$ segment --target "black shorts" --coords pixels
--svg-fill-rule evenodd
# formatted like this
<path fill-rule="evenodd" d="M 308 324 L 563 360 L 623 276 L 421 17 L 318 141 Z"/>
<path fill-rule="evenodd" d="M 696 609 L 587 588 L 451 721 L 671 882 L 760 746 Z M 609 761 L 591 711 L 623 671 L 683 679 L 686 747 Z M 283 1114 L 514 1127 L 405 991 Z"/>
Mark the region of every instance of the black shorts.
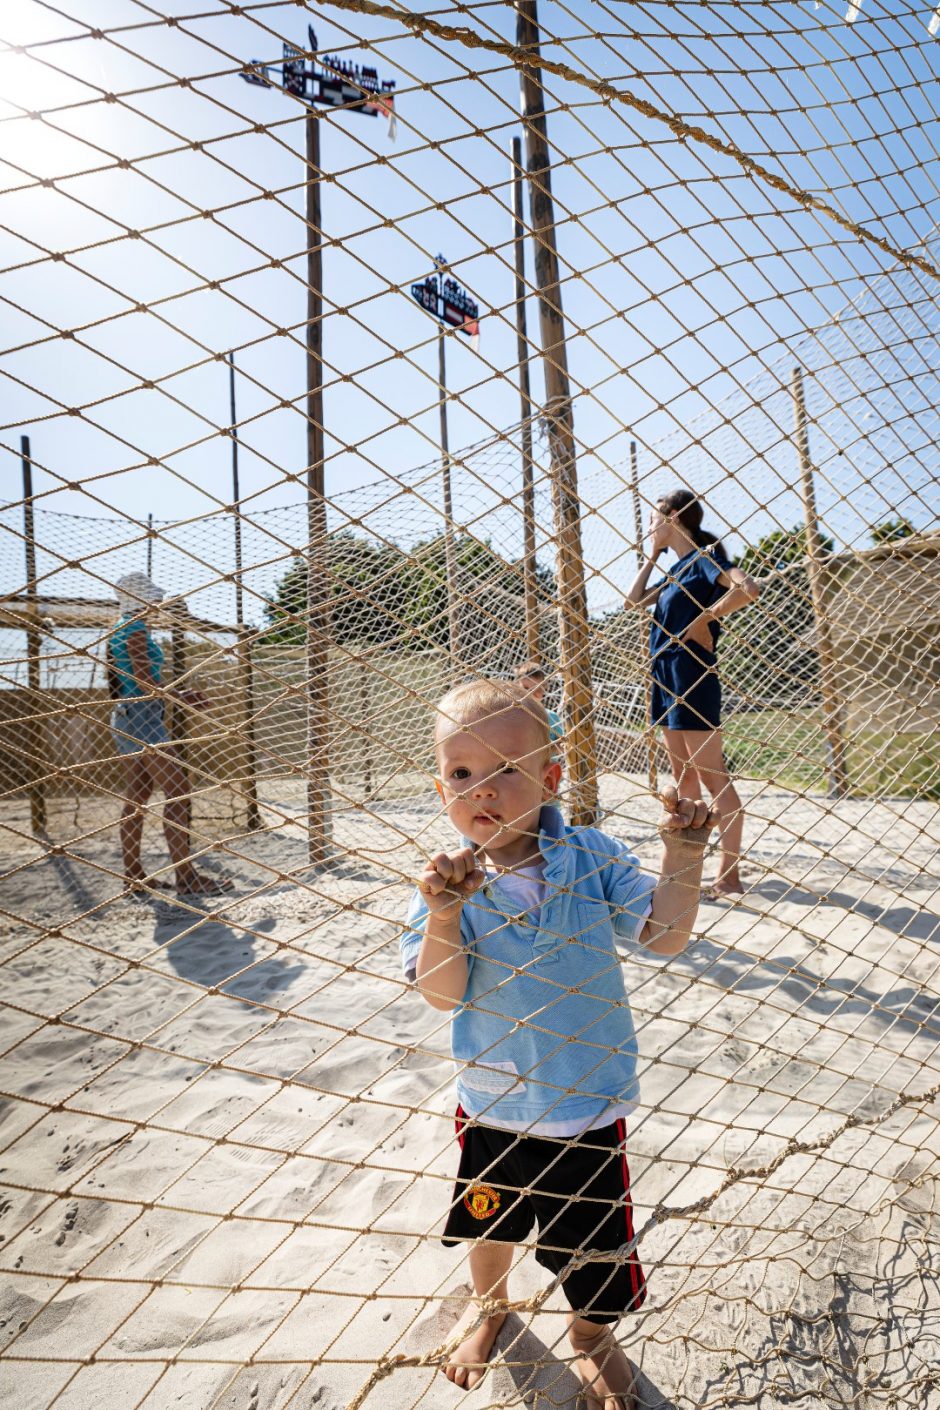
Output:
<path fill-rule="evenodd" d="M 716 656 L 694 642 L 688 647 L 666 648 L 654 659 L 652 671 L 651 724 L 677 730 L 704 731 L 720 728 L 722 699 L 720 681 L 716 668 Z"/>
<path fill-rule="evenodd" d="M 646 1298 L 645 1279 L 637 1251 L 631 1246 L 634 1233 L 628 1169 L 624 1145 L 626 1132 L 623 1120 L 569 1139 L 542 1138 L 474 1124 L 459 1106 L 455 1118 L 461 1157 L 453 1201 L 442 1238 L 446 1246 L 481 1237 L 521 1244 L 538 1221 L 536 1259 L 554 1275 L 564 1274 L 561 1285 L 574 1311 L 597 1322 L 615 1322 L 624 1312 L 637 1310 Z M 588 1251 L 614 1254 L 610 1259 L 592 1259 L 564 1273 L 573 1258 Z"/>

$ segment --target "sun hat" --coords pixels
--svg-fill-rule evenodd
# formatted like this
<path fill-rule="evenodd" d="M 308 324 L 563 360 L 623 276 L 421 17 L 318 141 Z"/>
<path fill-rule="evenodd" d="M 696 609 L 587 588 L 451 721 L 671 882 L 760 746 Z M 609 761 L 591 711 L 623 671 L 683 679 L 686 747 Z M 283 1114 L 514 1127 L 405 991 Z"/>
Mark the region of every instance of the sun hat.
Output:
<path fill-rule="evenodd" d="M 142 607 L 159 602 L 165 597 L 165 590 L 154 583 L 144 571 L 133 571 L 118 579 L 115 586 L 119 609 L 122 614 L 139 611 Z"/>

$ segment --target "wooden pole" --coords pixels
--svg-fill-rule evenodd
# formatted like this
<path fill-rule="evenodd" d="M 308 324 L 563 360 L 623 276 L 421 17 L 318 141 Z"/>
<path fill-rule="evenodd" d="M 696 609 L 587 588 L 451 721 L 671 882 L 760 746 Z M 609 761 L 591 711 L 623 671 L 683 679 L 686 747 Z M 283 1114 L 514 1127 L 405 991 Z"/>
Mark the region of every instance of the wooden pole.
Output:
<path fill-rule="evenodd" d="M 229 372 L 231 459 L 232 485 L 232 509 L 234 520 L 235 591 L 236 622 L 239 628 L 244 626 L 242 571 L 242 547 L 238 453 L 239 446 L 236 411 L 234 351 L 228 354 Z"/>
<path fill-rule="evenodd" d="M 230 414 L 232 500 L 234 535 L 234 558 L 235 610 L 238 635 L 236 649 L 243 707 L 242 729 L 246 748 L 246 824 L 249 831 L 259 830 L 261 826 L 257 797 L 257 767 L 253 720 L 254 714 L 253 667 L 251 656 L 251 632 L 245 628 L 242 573 L 243 566 L 238 453 L 239 447 L 236 403 L 234 351 L 228 354 Z"/>
<path fill-rule="evenodd" d="M 834 671 L 834 656 L 825 603 L 825 585 L 826 573 L 824 548 L 818 524 L 802 370 L 798 365 L 793 371 L 791 388 L 795 414 L 795 436 L 800 468 L 807 550 L 807 570 L 818 646 L 820 685 L 829 758 L 830 797 L 841 798 L 848 790 L 848 781 L 845 744 L 841 721 L 841 707 L 838 693 L 833 683 Z"/>
<path fill-rule="evenodd" d="M 32 831 L 35 836 L 43 835 L 47 821 L 43 778 L 46 771 L 44 755 L 44 733 L 39 715 L 41 703 L 41 633 L 38 628 L 38 596 L 30 439 L 24 435 L 21 439 L 21 454 L 26 583 L 26 595 L 33 619 L 37 624 L 26 631 L 27 653 L 27 678 L 30 706 L 37 716 L 29 721 L 29 765 L 32 777 L 28 787 Z"/>
<path fill-rule="evenodd" d="M 597 818 L 597 757 L 585 582 L 580 530 L 580 513 L 572 406 L 567 365 L 565 334 L 551 186 L 551 172 L 543 91 L 537 67 L 521 68 L 521 97 L 530 197 L 531 224 L 534 240 L 535 283 L 539 293 L 539 309 L 557 556 L 561 668 L 564 684 L 566 764 L 571 791 L 571 822 L 576 825 L 591 825 Z M 540 53 L 536 0 L 516 0 L 517 45 L 534 58 Z"/>
<path fill-rule="evenodd" d="M 511 158 L 513 191 L 515 266 L 515 296 L 520 399 L 522 453 L 522 505 L 524 550 L 523 569 L 526 654 L 529 659 L 538 660 L 540 647 L 536 582 L 536 550 L 534 504 L 534 478 L 532 454 L 532 416 L 526 312 L 522 145 L 520 137 L 513 137 Z"/>
<path fill-rule="evenodd" d="M 652 721 L 652 680 L 646 615 L 640 615 L 640 641 L 639 658 L 642 664 L 644 679 L 645 719 L 644 735 L 647 747 L 648 784 L 651 794 L 658 794 L 658 773 L 656 759 L 657 750 L 655 732 Z M 630 440 L 631 479 L 636 539 L 636 552 L 638 571 L 643 563 L 643 544 L 644 540 L 639 485 L 637 442 Z"/>
<path fill-rule="evenodd" d="M 246 748 L 246 793 L 247 799 L 246 824 L 249 831 L 260 830 L 261 823 L 257 794 L 257 756 L 254 729 L 254 715 L 253 664 L 251 650 L 252 631 L 248 628 L 241 627 L 237 647 L 242 698 L 244 705 L 242 726 Z"/>
<path fill-rule="evenodd" d="M 192 783 L 188 776 L 186 735 L 187 727 L 186 708 L 177 700 L 173 700 L 169 732 L 187 777 L 186 814 L 186 830 L 191 832 L 193 806 Z M 185 630 L 181 624 L 173 622 L 171 626 L 171 666 L 173 683 L 182 681 L 186 673 L 186 647 Z"/>
<path fill-rule="evenodd" d="M 370 695 L 370 683 L 371 661 L 367 659 L 360 661 L 360 705 L 363 723 L 363 737 L 365 752 L 365 797 L 367 802 L 370 798 L 373 785 L 372 760 L 372 742 L 369 731 L 369 719 L 371 706 Z"/>
<path fill-rule="evenodd" d="M 311 106 L 306 113 L 307 332 L 306 346 L 307 398 L 307 612 L 306 635 L 307 695 L 307 740 L 306 757 L 309 861 L 314 864 L 322 864 L 328 856 L 330 837 L 328 744 L 329 732 L 329 591 L 325 560 L 327 544 L 322 368 L 322 232 L 320 202 L 320 134 L 318 113 Z"/>
<path fill-rule="evenodd" d="M 449 451 L 449 439 L 447 409 L 445 335 L 443 324 L 438 320 L 438 376 L 442 470 L 443 502 L 445 525 L 445 573 L 446 583 L 449 650 L 452 678 L 456 679 L 460 671 L 461 644 L 460 639 L 460 623 L 453 516 L 451 462 Z"/>

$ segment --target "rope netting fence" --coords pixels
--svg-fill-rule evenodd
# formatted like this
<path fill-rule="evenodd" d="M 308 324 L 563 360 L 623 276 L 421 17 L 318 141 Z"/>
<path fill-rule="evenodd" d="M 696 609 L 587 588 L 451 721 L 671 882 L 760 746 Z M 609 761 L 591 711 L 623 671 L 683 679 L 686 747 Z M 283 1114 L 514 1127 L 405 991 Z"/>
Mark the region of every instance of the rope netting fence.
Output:
<path fill-rule="evenodd" d="M 629 996 L 604 1002 L 636 1025 L 641 1096 L 626 1120 L 633 1216 L 605 1268 L 644 1266 L 650 1296 L 615 1328 L 643 1406 L 940 1406 L 940 973 L 940 564 L 936 14 L 919 4 L 491 4 L 417 12 L 368 0 L 208 5 L 23 1 L 1 15 L 0 125 L 5 488 L 0 506 L 0 1269 L 0 1386 L 16 1409 L 351 1410 L 464 1404 L 612 1409 L 568 1345 L 566 1275 L 538 1267 L 535 1231 L 520 1239 L 489 1376 L 462 1392 L 440 1374 L 459 1341 L 494 1306 L 472 1301 L 472 1248 L 439 1241 L 456 1193 L 453 1075 L 483 1094 L 546 1087 L 563 1104 L 565 1081 L 493 1057 L 451 1061 L 451 1014 L 426 1003 L 398 953 L 417 877 L 431 857 L 461 845 L 436 789 L 435 707 L 455 684 L 543 667 L 566 824 L 603 830 L 658 875 L 660 794 L 673 775 L 667 734 L 652 725 L 658 655 L 689 651 L 673 630 L 651 653 L 648 612 L 627 600 L 664 495 L 690 488 L 751 598 L 721 620 L 722 750 L 744 814 L 743 890 L 704 896 L 688 947 L 666 959 L 624 933 L 602 950 L 592 868 L 564 884 L 564 933 L 547 863 L 538 929 L 593 980 L 614 966 Z M 488 879 L 500 978 L 470 1003 L 551 1054 L 592 1043 L 571 1019 L 581 988 L 538 956 L 513 960 L 518 914 Z M 592 1228 L 610 1211 L 573 1179 L 560 1202 Z M 583 1246 L 562 1245 L 569 1275 L 599 1260 L 589 1227 Z M 681 686 L 699 741 L 715 725 Z M 521 1193 L 480 1172 L 483 1202 Z M 651 581 L 682 585 L 667 555 Z"/>

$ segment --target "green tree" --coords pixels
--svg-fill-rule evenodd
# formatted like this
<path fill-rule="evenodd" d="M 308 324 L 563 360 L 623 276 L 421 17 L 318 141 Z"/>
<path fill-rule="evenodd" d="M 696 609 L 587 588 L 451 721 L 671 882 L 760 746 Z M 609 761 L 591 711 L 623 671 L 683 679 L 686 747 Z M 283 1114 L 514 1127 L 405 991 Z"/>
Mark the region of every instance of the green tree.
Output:
<path fill-rule="evenodd" d="M 915 531 L 912 524 L 906 518 L 899 517 L 887 519 L 872 528 L 871 537 L 873 544 L 878 545 L 896 541 L 913 535 Z"/>
<path fill-rule="evenodd" d="M 325 553 L 331 605 L 331 635 L 336 644 L 398 645 L 405 650 L 447 645 L 449 632 L 445 540 L 443 535 L 419 542 L 408 552 L 345 530 L 330 537 Z M 521 622 L 523 590 L 521 564 L 508 562 L 489 544 L 464 535 L 457 535 L 453 541 L 464 645 L 495 650 L 502 638 L 510 651 L 515 637 L 512 619 L 518 613 Z M 275 644 L 298 645 L 304 641 L 307 594 L 307 562 L 299 555 L 294 557 L 264 609 L 269 626 L 264 641 Z M 542 601 L 552 601 L 555 588 L 552 571 L 539 564 L 536 572 L 537 592 Z M 478 612 L 482 596 L 493 603 L 489 613 Z"/>

